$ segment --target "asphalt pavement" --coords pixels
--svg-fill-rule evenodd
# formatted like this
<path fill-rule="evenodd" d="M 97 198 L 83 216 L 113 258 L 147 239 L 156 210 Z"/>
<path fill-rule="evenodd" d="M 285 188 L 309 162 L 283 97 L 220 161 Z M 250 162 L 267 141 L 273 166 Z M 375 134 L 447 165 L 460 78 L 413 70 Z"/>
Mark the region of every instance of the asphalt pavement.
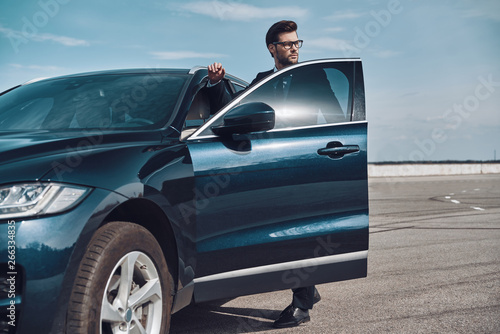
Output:
<path fill-rule="evenodd" d="M 370 178 L 370 240 L 368 278 L 327 284 L 317 286 L 323 298 L 310 313 L 312 321 L 291 329 L 273 329 L 272 322 L 291 301 L 291 291 L 280 291 L 190 306 L 173 315 L 171 333 L 221 334 L 226 333 L 326 333 L 454 333 L 500 333 L 500 174 L 483 175 L 381 178 Z"/>

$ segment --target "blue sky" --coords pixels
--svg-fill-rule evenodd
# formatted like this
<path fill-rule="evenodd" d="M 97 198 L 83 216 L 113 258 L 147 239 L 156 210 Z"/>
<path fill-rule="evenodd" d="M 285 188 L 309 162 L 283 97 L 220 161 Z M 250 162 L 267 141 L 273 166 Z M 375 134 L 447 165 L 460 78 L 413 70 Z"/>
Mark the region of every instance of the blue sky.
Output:
<path fill-rule="evenodd" d="M 363 61 L 369 125 L 369 161 L 470 160 L 493 160 L 495 152 L 500 160 L 500 0 L 417 1 L 405 0 L 357 1 L 353 0 L 289 1 L 240 1 L 236 0 L 194 1 L 122 1 L 32 0 L 16 1 L 0 0 L 0 91 L 34 78 L 116 68 L 161 67 L 187 68 L 221 61 L 227 71 L 248 81 L 252 80 L 257 72 L 273 68 L 273 61 L 266 49 L 264 36 L 270 25 L 281 19 L 294 19 L 299 25 L 298 35 L 305 42 L 300 52 L 300 60 L 323 58 L 361 57 Z"/>

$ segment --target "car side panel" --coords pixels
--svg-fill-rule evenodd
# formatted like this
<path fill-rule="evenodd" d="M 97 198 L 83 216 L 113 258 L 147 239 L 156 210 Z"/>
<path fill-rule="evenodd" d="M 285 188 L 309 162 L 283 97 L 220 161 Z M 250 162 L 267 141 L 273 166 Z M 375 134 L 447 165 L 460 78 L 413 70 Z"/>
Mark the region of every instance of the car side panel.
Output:
<path fill-rule="evenodd" d="M 269 265 L 368 250 L 368 204 L 366 158 L 366 122 L 358 122 L 249 135 L 239 140 L 206 139 L 189 145 L 195 171 L 197 199 L 197 212 L 196 243 L 198 259 L 195 284 L 202 282 L 208 276 Z M 332 141 L 338 141 L 361 147 L 359 152 L 336 159 L 318 155 L 318 151 Z M 299 283 L 303 285 L 315 281 L 336 280 L 333 276 L 329 280 L 318 273 Z M 283 280 L 260 289 L 286 288 L 291 286 Z M 354 276 L 361 277 L 366 275 L 366 262 L 360 261 L 360 269 L 354 271 Z M 220 280 L 221 287 L 228 283 Z M 237 294 L 243 291 L 232 291 Z M 312 262 L 307 266 L 315 266 Z"/>

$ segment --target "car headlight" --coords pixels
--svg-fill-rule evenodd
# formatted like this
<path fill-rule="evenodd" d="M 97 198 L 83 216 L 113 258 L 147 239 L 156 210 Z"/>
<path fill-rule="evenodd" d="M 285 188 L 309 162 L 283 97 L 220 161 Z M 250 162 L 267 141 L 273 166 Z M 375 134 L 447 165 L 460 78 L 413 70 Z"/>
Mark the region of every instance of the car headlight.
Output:
<path fill-rule="evenodd" d="M 0 186 L 0 219 L 26 217 L 60 213 L 70 209 L 76 205 L 90 192 L 90 188 L 53 183 L 27 183 L 3 186 Z"/>

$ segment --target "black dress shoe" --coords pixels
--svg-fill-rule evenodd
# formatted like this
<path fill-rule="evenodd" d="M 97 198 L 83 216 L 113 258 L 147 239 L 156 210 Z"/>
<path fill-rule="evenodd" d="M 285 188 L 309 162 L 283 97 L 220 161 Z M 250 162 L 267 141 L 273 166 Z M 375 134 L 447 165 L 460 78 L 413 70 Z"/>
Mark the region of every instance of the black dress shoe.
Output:
<path fill-rule="evenodd" d="M 314 304 L 318 303 L 321 299 L 321 297 L 317 289 L 315 289 L 313 299 L 313 304 Z M 282 317 L 285 313 L 289 311 L 289 309 L 293 308 L 293 304 L 291 304 L 280 313 L 280 317 Z"/>
<path fill-rule="evenodd" d="M 315 288 L 313 300 L 313 304 L 315 304 L 321 300 L 321 297 L 317 289 Z"/>
<path fill-rule="evenodd" d="M 310 321 L 310 318 L 308 310 L 304 310 L 290 306 L 283 311 L 278 319 L 274 322 L 273 326 L 276 328 L 283 328 L 294 327 L 306 322 Z"/>

